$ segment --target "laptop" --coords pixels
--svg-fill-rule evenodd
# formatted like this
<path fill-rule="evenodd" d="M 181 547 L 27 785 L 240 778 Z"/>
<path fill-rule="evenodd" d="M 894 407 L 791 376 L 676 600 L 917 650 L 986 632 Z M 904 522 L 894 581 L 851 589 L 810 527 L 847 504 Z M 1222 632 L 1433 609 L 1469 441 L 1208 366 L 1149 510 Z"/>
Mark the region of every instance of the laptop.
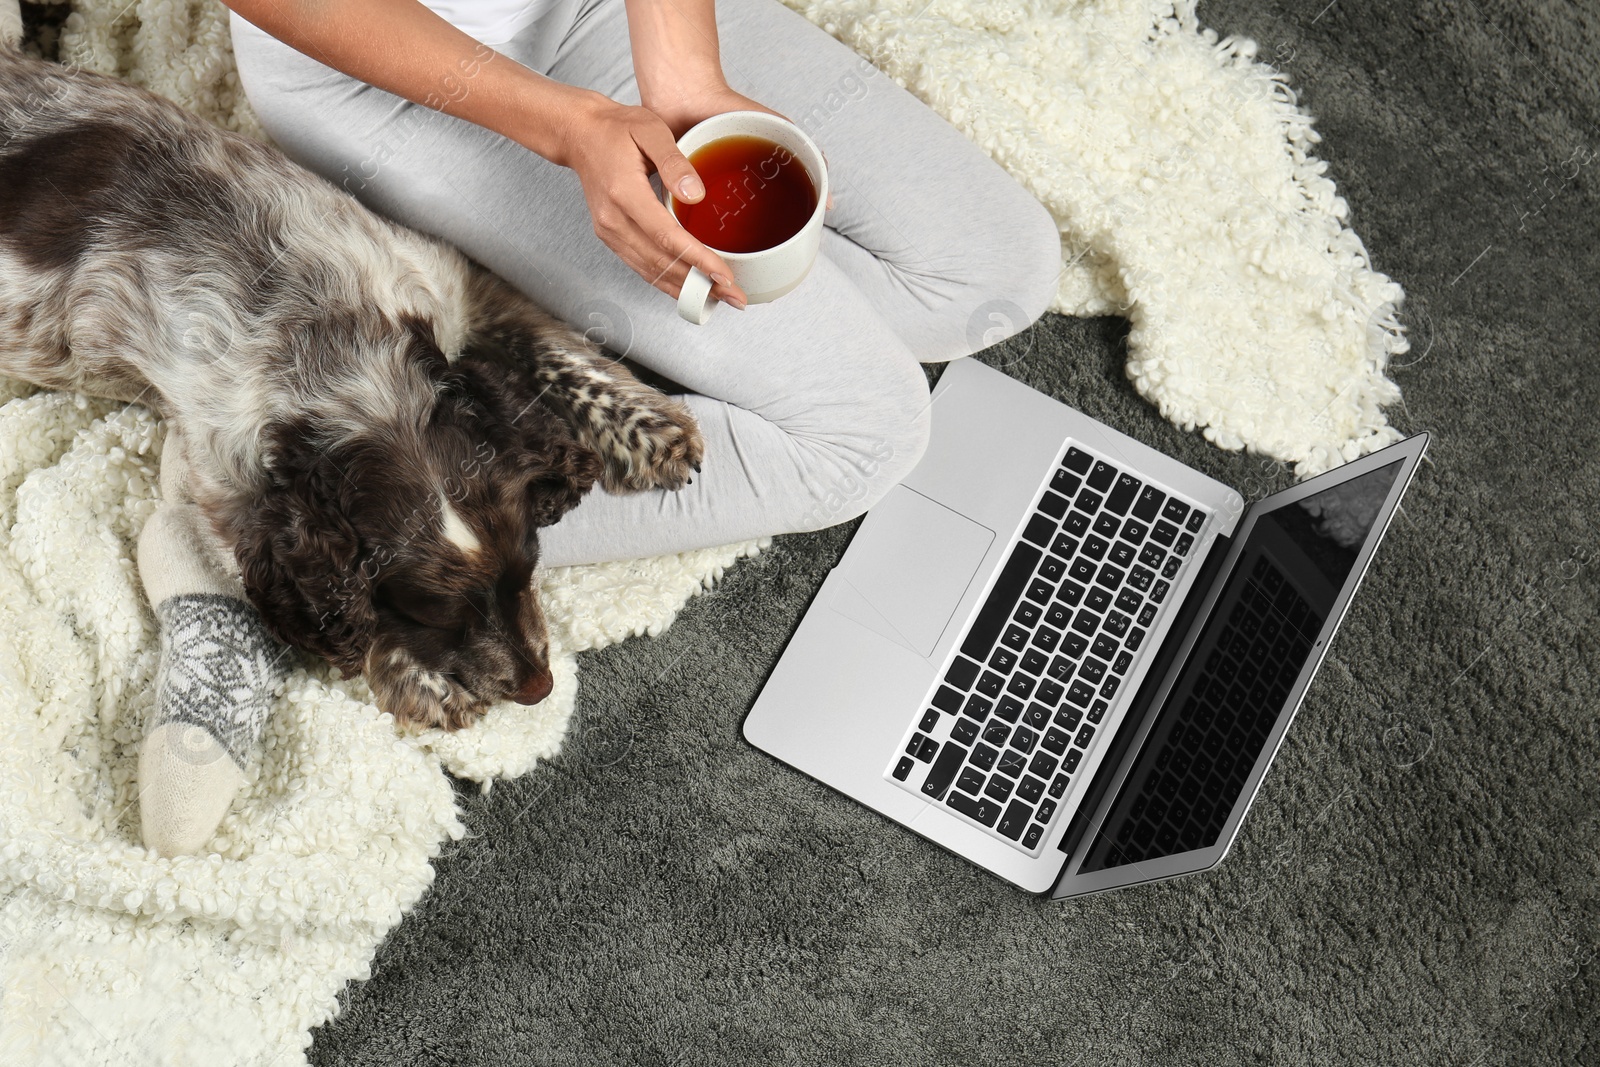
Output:
<path fill-rule="evenodd" d="M 933 392 L 931 442 L 919 465 L 868 512 L 843 556 L 824 582 L 744 722 L 744 735 L 754 746 L 1025 890 L 1063 899 L 1206 870 L 1223 860 L 1427 445 L 1427 434 L 1414 436 L 1247 506 L 1238 492 L 969 357 L 948 365 Z"/>

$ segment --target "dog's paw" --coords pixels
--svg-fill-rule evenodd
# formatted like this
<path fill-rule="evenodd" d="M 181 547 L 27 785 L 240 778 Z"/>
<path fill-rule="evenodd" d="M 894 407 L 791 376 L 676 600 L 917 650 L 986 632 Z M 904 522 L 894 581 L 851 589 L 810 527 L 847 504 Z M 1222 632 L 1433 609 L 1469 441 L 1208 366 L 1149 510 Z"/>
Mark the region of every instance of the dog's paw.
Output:
<path fill-rule="evenodd" d="M 594 444 L 606 465 L 602 481 L 608 492 L 635 491 L 654 488 L 676 490 L 689 483 L 703 461 L 704 445 L 697 424 L 686 406 L 677 400 L 652 390 L 646 395 L 636 395 L 625 410 L 599 430 Z"/>

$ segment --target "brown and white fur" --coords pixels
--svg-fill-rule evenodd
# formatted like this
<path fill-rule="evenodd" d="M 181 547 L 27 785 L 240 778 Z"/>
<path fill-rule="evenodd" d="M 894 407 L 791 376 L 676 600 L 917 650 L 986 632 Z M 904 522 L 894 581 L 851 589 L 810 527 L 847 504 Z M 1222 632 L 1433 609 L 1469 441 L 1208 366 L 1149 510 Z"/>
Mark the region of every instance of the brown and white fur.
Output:
<path fill-rule="evenodd" d="M 700 464 L 702 441 L 689 413 L 457 251 L 386 220 L 266 146 L 220 130 L 128 83 L 23 57 L 0 41 L 0 373 L 46 386 L 147 404 L 180 434 L 193 475 L 188 490 L 237 562 L 247 593 L 278 638 L 367 677 L 380 707 L 410 724 L 460 728 L 501 698 L 536 704 L 551 690 L 545 626 L 534 586 L 539 530 L 573 507 L 596 480 L 612 491 L 682 487 Z"/>

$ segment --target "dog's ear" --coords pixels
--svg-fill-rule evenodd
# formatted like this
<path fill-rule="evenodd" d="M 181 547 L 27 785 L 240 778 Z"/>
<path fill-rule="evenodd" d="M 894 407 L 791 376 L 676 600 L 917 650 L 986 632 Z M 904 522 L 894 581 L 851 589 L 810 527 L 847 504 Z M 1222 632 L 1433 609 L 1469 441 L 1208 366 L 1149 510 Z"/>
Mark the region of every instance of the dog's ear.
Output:
<path fill-rule="evenodd" d="M 361 539 L 340 505 L 342 476 L 329 457 L 314 450 L 295 434 L 277 434 L 268 488 L 256 499 L 235 548 L 245 590 L 274 634 L 283 642 L 324 656 L 347 677 L 360 673 L 377 624 L 372 597 L 377 562 L 364 556 Z"/>

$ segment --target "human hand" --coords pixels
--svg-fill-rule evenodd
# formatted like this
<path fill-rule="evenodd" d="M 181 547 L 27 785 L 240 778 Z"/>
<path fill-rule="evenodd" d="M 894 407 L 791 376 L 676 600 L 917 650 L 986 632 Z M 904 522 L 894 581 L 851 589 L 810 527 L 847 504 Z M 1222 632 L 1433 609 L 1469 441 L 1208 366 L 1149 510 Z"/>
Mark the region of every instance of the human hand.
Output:
<path fill-rule="evenodd" d="M 732 111 L 757 111 L 773 115 L 793 124 L 787 116 L 733 90 L 722 81 L 715 81 L 693 90 L 682 91 L 667 101 L 653 101 L 648 107 L 668 125 L 675 138 L 679 138 L 696 124 L 710 117 Z M 833 198 L 830 186 L 827 209 L 833 209 Z"/>
<path fill-rule="evenodd" d="M 748 297 L 733 280 L 731 271 L 716 253 L 689 234 L 657 197 L 648 180 L 652 170 L 660 175 L 663 186 L 684 202 L 696 203 L 706 195 L 702 181 L 676 144 L 676 133 L 650 109 L 619 104 L 599 94 L 589 94 L 568 121 L 563 150 L 553 159 L 578 174 L 597 236 L 649 284 L 676 299 L 691 267 L 698 268 L 713 281 L 712 296 L 742 310 Z"/>

